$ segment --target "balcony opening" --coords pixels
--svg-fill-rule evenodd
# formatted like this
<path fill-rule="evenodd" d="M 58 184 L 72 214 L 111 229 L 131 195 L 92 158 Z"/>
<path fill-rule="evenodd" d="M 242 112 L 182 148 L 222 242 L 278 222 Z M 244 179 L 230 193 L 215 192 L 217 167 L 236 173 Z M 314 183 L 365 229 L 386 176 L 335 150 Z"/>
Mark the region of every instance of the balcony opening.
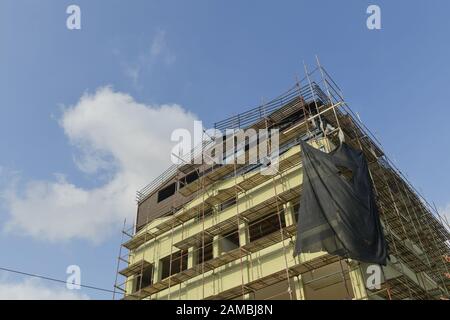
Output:
<path fill-rule="evenodd" d="M 232 231 L 220 237 L 219 238 L 219 248 L 220 254 L 228 252 L 237 248 L 240 246 L 239 239 L 239 233 L 237 228 Z"/>
<path fill-rule="evenodd" d="M 354 298 L 352 284 L 348 273 L 349 271 L 346 263 L 339 261 L 303 274 L 302 278 L 305 295 L 306 300 L 349 300 Z"/>
<path fill-rule="evenodd" d="M 280 219 L 279 219 L 278 215 L 274 212 L 267 215 L 254 221 L 249 224 L 249 232 L 250 242 L 252 242 L 270 234 L 276 231 L 280 231 L 280 221 L 281 219 L 281 228 L 284 228 L 286 226 L 284 214 L 283 210 L 280 214 Z"/>
<path fill-rule="evenodd" d="M 205 242 L 203 247 L 201 246 L 197 248 L 197 264 L 201 264 L 212 259 L 213 259 L 213 242 L 214 241 L 210 240 Z"/>
<path fill-rule="evenodd" d="M 146 267 L 142 269 L 142 274 L 137 275 L 134 279 L 133 284 L 133 292 L 136 292 L 143 288 L 150 286 L 152 284 L 153 272 L 154 270 L 152 265 Z"/>
<path fill-rule="evenodd" d="M 170 276 L 185 270 L 187 269 L 188 259 L 188 254 L 187 250 L 182 250 L 175 252 L 171 255 L 165 257 L 160 260 L 162 270 L 161 271 L 161 279 L 164 279 Z"/>

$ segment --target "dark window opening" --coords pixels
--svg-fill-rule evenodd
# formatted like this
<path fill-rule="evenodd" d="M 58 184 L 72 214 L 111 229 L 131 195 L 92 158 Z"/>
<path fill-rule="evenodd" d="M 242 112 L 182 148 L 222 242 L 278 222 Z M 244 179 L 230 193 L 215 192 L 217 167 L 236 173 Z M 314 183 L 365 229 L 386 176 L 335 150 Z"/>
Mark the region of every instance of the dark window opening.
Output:
<path fill-rule="evenodd" d="M 257 240 L 276 231 L 280 230 L 280 221 L 281 219 L 281 226 L 282 228 L 286 227 L 284 214 L 282 211 L 280 214 L 280 219 L 276 213 L 272 213 L 251 223 L 249 226 L 249 230 L 250 242 Z"/>
<path fill-rule="evenodd" d="M 228 141 L 232 138 L 228 138 L 225 136 L 223 137 L 222 138 L 222 159 L 220 160 L 225 160 L 227 157 L 229 151 L 231 154 L 231 151 L 227 149 L 227 141 Z M 233 142 L 228 142 L 228 144 L 232 143 Z"/>
<path fill-rule="evenodd" d="M 222 211 L 236 204 L 236 197 L 234 197 L 226 201 L 221 204 L 220 205 L 220 211 Z"/>
<path fill-rule="evenodd" d="M 175 194 L 176 190 L 176 183 L 173 183 L 171 184 L 158 192 L 158 197 L 157 201 L 160 202 L 166 199 Z"/>
<path fill-rule="evenodd" d="M 223 160 L 224 160 L 230 157 L 230 158 L 234 159 L 238 150 L 237 151 L 238 145 L 238 137 L 236 136 L 229 136 L 223 143 L 223 151 L 224 149 L 223 156 Z"/>
<path fill-rule="evenodd" d="M 213 244 L 212 240 L 210 240 L 204 243 L 204 247 L 201 247 L 197 248 L 197 264 L 200 264 L 207 261 L 211 260 L 213 257 Z"/>
<path fill-rule="evenodd" d="M 219 238 L 219 244 L 220 252 L 223 253 L 230 251 L 239 247 L 240 246 L 238 229 L 236 229 L 232 231 Z"/>
<path fill-rule="evenodd" d="M 193 182 L 199 178 L 199 175 L 197 170 L 194 171 L 188 174 L 184 177 L 180 179 L 180 188 L 184 187 L 184 186 Z"/>
<path fill-rule="evenodd" d="M 134 279 L 134 289 L 133 287 L 134 292 L 136 292 L 143 288 L 150 286 L 152 284 L 153 272 L 153 266 L 148 266 L 142 270 L 142 274 L 137 275 Z"/>
<path fill-rule="evenodd" d="M 161 279 L 164 279 L 170 276 L 185 270 L 187 269 L 188 259 L 188 253 L 185 249 L 181 251 L 178 251 L 166 257 L 161 259 L 161 265 L 162 269 L 161 274 Z"/>

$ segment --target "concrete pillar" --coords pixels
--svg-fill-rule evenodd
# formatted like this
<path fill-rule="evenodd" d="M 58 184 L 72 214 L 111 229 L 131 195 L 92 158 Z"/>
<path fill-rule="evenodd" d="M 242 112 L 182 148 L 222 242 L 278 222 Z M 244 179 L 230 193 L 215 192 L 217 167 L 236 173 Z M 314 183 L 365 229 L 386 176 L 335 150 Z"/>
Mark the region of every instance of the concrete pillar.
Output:
<path fill-rule="evenodd" d="M 361 271 L 361 267 L 359 263 L 356 263 L 356 261 L 352 261 L 351 265 L 349 265 L 350 270 L 349 275 L 353 289 L 354 299 L 367 299 L 367 292 L 365 284 L 365 281 Z"/>
<path fill-rule="evenodd" d="M 220 239 L 219 241 L 220 236 L 218 235 L 217 235 L 213 237 L 213 257 L 215 258 L 220 256 Z"/>
<path fill-rule="evenodd" d="M 252 294 L 248 293 L 250 294 L 246 294 L 243 296 L 243 300 L 252 300 Z"/>
<path fill-rule="evenodd" d="M 189 249 L 188 247 L 188 269 L 193 267 L 195 263 L 196 257 L 196 251 L 194 247 L 190 247 Z"/>
<path fill-rule="evenodd" d="M 154 283 L 158 282 L 161 278 L 162 267 L 161 266 L 161 262 L 159 258 L 161 247 L 160 242 L 156 240 L 154 246 L 158 248 L 154 254 L 153 259 L 153 265 L 154 269 L 153 274 L 153 283 Z"/>
<path fill-rule="evenodd" d="M 304 300 L 306 299 L 305 296 L 303 284 L 301 277 L 301 275 L 293 277 L 294 288 L 295 294 L 297 300 Z"/>
<path fill-rule="evenodd" d="M 240 245 L 241 247 L 248 243 L 249 243 L 250 240 L 248 226 L 247 221 L 246 223 L 245 221 L 240 223 L 238 228 L 239 235 L 239 239 Z"/>
<path fill-rule="evenodd" d="M 288 202 L 284 204 L 283 203 L 283 207 L 285 216 L 286 226 L 288 226 L 294 224 L 295 222 L 294 212 L 292 202 Z"/>
<path fill-rule="evenodd" d="M 155 260 L 154 266 L 153 277 L 153 283 L 154 283 L 158 282 L 161 278 L 161 262 L 159 260 Z"/>
<path fill-rule="evenodd" d="M 248 227 L 248 223 L 244 221 L 239 224 L 238 230 L 239 236 L 239 242 L 241 247 L 250 242 L 249 232 Z M 244 283 L 247 283 L 249 280 L 249 272 L 250 272 L 248 264 L 248 257 L 247 257 L 243 259 L 243 268 L 242 272 L 243 272 Z M 246 294 L 243 296 L 243 300 L 250 300 L 251 298 L 251 294 Z"/>

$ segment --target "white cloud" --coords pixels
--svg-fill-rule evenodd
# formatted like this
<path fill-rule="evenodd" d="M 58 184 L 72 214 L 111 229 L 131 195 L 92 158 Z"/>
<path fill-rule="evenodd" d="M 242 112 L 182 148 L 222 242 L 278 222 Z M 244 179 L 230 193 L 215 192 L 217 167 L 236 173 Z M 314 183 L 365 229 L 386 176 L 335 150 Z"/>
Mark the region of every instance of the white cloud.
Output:
<path fill-rule="evenodd" d="M 177 128 L 192 128 L 195 116 L 176 105 L 168 105 L 152 106 L 139 103 L 127 94 L 113 91 L 110 87 L 102 87 L 93 94 L 84 94 L 76 104 L 64 110 L 60 123 L 71 143 L 77 151 L 76 163 L 80 170 L 98 179 L 106 173 L 110 177 L 107 182 L 97 187 L 88 189 L 76 185 L 60 174 L 47 181 L 30 181 L 9 186 L 3 196 L 9 214 L 4 227 L 7 231 L 31 236 L 42 240 L 57 241 L 75 239 L 85 239 L 96 242 L 104 240 L 127 216 L 133 222 L 136 211 L 135 192 L 146 184 L 170 165 L 170 151 L 174 144 L 170 140 L 171 132 Z"/>
<path fill-rule="evenodd" d="M 166 37 L 166 33 L 164 30 L 158 29 L 151 43 L 150 50 L 150 55 L 147 61 L 149 63 L 155 63 L 157 58 L 162 58 L 162 60 L 165 64 L 170 65 L 174 63 L 176 59 L 176 57 L 170 49 L 167 44 Z M 144 61 L 146 60 L 144 54 Z"/>
<path fill-rule="evenodd" d="M 126 76 L 130 78 L 132 81 L 136 86 L 140 76 L 142 66 L 138 64 L 130 65 L 126 64 L 123 69 Z"/>
<path fill-rule="evenodd" d="M 86 295 L 80 293 L 76 290 L 69 290 L 63 285 L 50 287 L 43 284 L 42 281 L 35 279 L 27 279 L 20 282 L 14 282 L 0 281 L 0 300 L 86 300 L 90 298 Z"/>
<path fill-rule="evenodd" d="M 174 53 L 170 49 L 167 44 L 166 36 L 166 32 L 162 29 L 158 29 L 155 34 L 151 41 L 149 46 L 144 51 L 139 54 L 137 58 L 134 62 L 128 63 L 123 64 L 124 71 L 125 75 L 132 79 L 133 82 L 136 86 L 142 73 L 144 70 L 151 71 L 154 66 L 162 62 L 164 65 L 169 66 L 176 62 L 176 57 Z"/>
<path fill-rule="evenodd" d="M 165 31 L 161 30 L 158 30 L 158 31 L 152 42 L 150 52 L 152 57 L 156 57 L 161 54 L 166 47 L 166 41 L 165 39 L 166 35 Z"/>

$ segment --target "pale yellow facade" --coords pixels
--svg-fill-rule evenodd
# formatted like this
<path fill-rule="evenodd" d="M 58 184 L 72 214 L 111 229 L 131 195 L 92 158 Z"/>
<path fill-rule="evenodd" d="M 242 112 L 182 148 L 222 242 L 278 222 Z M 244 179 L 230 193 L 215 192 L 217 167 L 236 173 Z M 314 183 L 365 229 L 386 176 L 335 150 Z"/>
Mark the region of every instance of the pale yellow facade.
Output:
<path fill-rule="evenodd" d="M 263 278 L 310 260 L 326 253 L 305 254 L 293 257 L 294 238 L 285 238 L 284 240 L 207 272 L 201 274 L 180 284 L 176 284 L 152 295 L 150 299 L 202 299 L 214 296 L 231 288 L 239 287 L 257 279 Z M 292 190 L 301 190 L 302 178 L 301 163 L 297 162 L 294 166 L 246 192 L 238 193 L 236 204 L 224 210 L 213 214 L 201 220 L 192 219 L 183 225 L 178 226 L 163 234 L 155 239 L 151 239 L 130 254 L 130 265 L 143 260 L 152 263 L 154 268 L 152 283 L 158 283 L 161 279 L 161 259 L 176 251 L 175 244 L 216 225 L 229 220 L 275 196 L 284 194 Z M 290 282 L 284 281 L 265 292 L 261 292 L 261 298 L 286 299 L 305 299 L 305 294 L 302 282 L 302 275 L 290 276 Z M 222 181 L 207 189 L 182 209 L 187 210 L 200 204 L 223 190 L 228 190 L 237 184 L 260 174 L 258 170 Z M 351 290 L 349 297 L 363 298 L 365 294 L 363 278 L 360 274 L 359 267 L 345 276 Z M 278 206 L 282 209 L 286 226 L 295 231 L 295 223 L 293 207 L 296 198 L 284 203 L 280 200 Z M 242 219 L 235 224 L 239 231 L 239 239 L 241 247 L 249 242 L 248 229 L 246 221 Z M 300 146 L 296 145 L 280 157 L 280 165 L 287 159 L 300 158 Z M 152 230 L 159 224 L 170 219 L 166 217 L 154 220 L 137 234 Z M 214 236 L 213 251 L 214 257 L 221 256 L 220 236 Z M 196 253 L 195 248 L 190 247 L 188 257 L 188 269 L 194 266 Z M 127 283 L 127 292 L 133 292 L 133 276 Z M 253 294 L 247 293 L 238 298 L 250 299 L 255 298 Z M 174 214 L 181 214 L 181 211 Z"/>

